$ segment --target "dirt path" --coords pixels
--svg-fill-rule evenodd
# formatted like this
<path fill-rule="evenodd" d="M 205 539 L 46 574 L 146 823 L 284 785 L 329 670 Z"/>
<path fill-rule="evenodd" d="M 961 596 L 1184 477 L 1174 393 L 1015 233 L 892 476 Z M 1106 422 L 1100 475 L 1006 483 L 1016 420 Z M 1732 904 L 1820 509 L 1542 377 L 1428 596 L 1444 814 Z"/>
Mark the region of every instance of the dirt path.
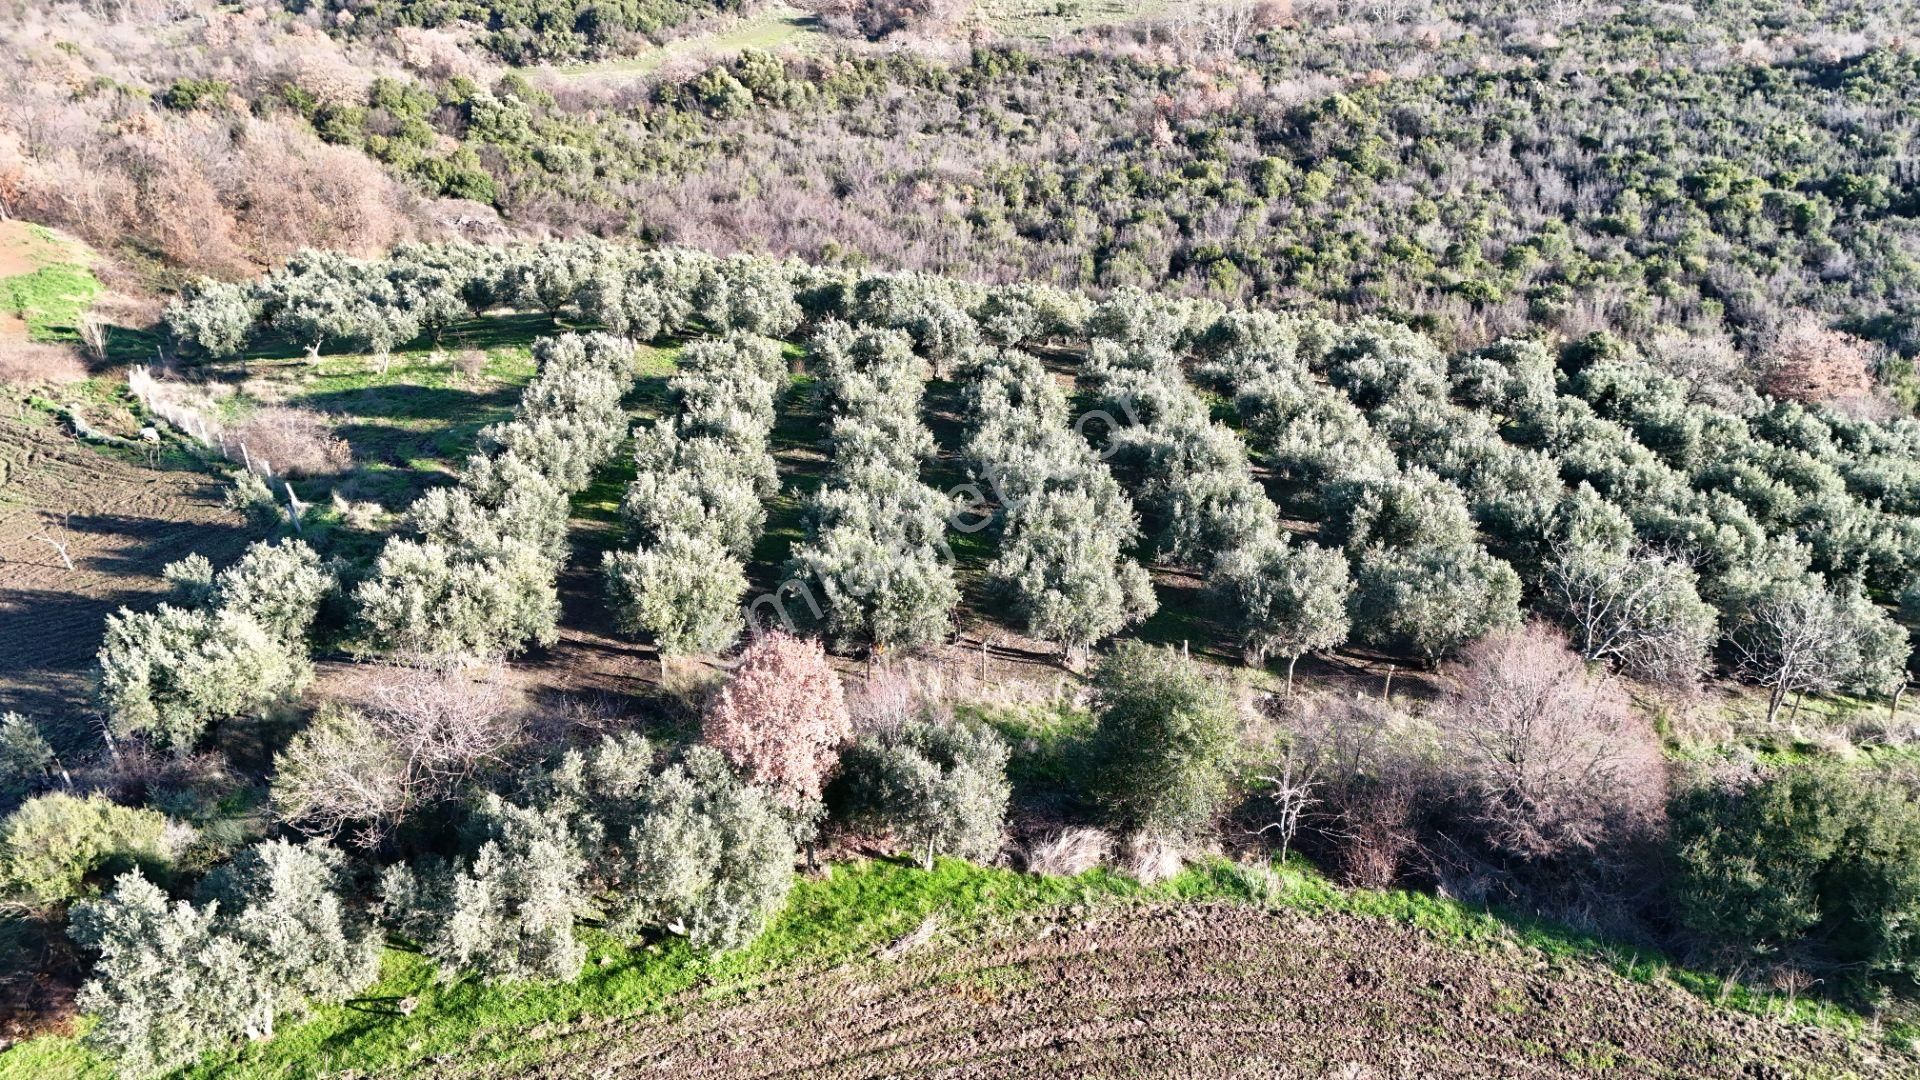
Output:
<path fill-rule="evenodd" d="M 730 1004 L 710 1004 L 690 995 L 672 1015 L 585 1022 L 533 1038 L 539 1061 L 510 1074 L 527 1077 L 671 1076 L 676 1080 L 794 1077 L 1242 1076 L 1379 1078 L 1408 1076 L 1663 1077 L 1911 1076 L 1920 1063 L 1831 1033 L 1720 1010 L 1674 987 L 1634 983 L 1593 965 L 1564 966 L 1520 947 L 1496 955 L 1444 943 L 1417 929 L 1358 917 L 1309 916 L 1230 905 L 1193 905 L 1052 918 L 956 945 L 939 939 L 896 961 L 882 956 L 825 971 L 792 975 Z M 478 1057 L 439 1063 L 430 1076 L 503 1075 Z"/>

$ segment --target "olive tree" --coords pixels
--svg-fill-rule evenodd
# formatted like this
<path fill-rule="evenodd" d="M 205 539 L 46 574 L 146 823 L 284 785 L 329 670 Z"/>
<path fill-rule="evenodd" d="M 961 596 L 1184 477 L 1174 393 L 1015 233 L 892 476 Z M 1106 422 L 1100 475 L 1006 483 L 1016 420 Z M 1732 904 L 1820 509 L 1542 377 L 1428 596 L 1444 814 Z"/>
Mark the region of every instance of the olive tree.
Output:
<path fill-rule="evenodd" d="M 1017 523 L 988 573 L 1009 593 L 1014 609 L 1032 636 L 1061 644 L 1074 665 L 1088 647 L 1153 614 L 1158 605 L 1147 570 L 1124 555 L 1122 534 L 1102 520 L 1100 500 L 1084 491 L 1049 491 L 1021 505 Z"/>
<path fill-rule="evenodd" d="M 648 784 L 635 812 L 605 814 L 603 826 L 614 849 L 612 925 L 627 932 L 646 927 L 662 927 L 684 935 L 697 950 L 726 950 L 747 944 L 760 933 L 785 900 L 791 886 L 796 854 L 790 815 L 771 792 L 736 778 L 720 754 L 709 748 L 694 747 L 683 762 L 669 767 Z"/>
<path fill-rule="evenodd" d="M 244 614 L 291 647 L 302 641 L 334 583 L 332 574 L 322 566 L 319 556 L 302 540 L 288 539 L 277 542 L 257 542 L 249 547 L 240 559 L 212 579 L 212 602 L 222 609 Z"/>
<path fill-rule="evenodd" d="M 303 689 L 312 675 L 305 652 L 266 630 L 250 616 L 230 610 L 189 611 L 163 604 L 152 612 L 135 613 L 125 610 L 108 617 L 105 640 L 98 656 L 99 701 L 116 735 L 146 734 L 164 748 L 180 753 L 191 751 L 210 722 L 263 710 Z"/>
<path fill-rule="evenodd" d="M 608 554 L 604 571 L 609 598 L 618 627 L 626 633 L 646 632 L 654 638 L 663 657 L 714 654 L 726 649 L 736 639 L 741 623 L 739 604 L 748 587 L 742 564 L 714 538 L 675 531 L 653 546 Z"/>
<path fill-rule="evenodd" d="M 702 274 L 694 292 L 694 301 L 700 316 L 718 331 L 744 331 L 776 338 L 790 334 L 802 319 L 802 311 L 795 300 L 791 275 L 787 267 L 764 257 L 745 255 L 733 255 L 715 262 Z"/>
<path fill-rule="evenodd" d="M 52 747 L 35 723 L 25 716 L 14 712 L 0 713 L 0 798 L 16 800 L 32 793 L 44 783 L 53 770 L 58 769 L 65 775 Z"/>
<path fill-rule="evenodd" d="M 260 1015 L 249 1023 L 270 1033 L 275 1015 L 304 1013 L 312 1004 L 342 1001 L 372 983 L 378 974 L 380 939 L 367 919 L 346 901 L 352 881 L 343 854 L 319 841 L 296 844 L 280 839 L 251 845 L 201 883 L 200 900 L 218 905 L 218 929 L 240 943 L 255 976 L 264 982 L 270 996 Z"/>
<path fill-rule="evenodd" d="M 553 567 L 544 552 L 523 542 L 503 539 L 490 550 L 456 550 L 437 543 L 398 539 L 389 541 L 377 559 L 371 576 L 357 587 L 355 596 L 368 645 L 381 652 L 410 656 L 496 655 L 518 651 L 529 642 L 549 645 L 555 638 L 559 607 Z"/>
<path fill-rule="evenodd" d="M 206 1052 L 240 1040 L 271 1038 L 278 1016 L 306 1011 L 312 1004 L 341 1002 L 371 984 L 378 972 L 378 937 L 344 900 L 344 869 L 338 854 L 321 846 L 272 841 L 252 847 L 206 881 L 207 903 L 169 902 L 165 894 L 136 871 L 122 875 L 106 897 L 75 906 L 70 933 L 77 944 L 100 953 L 91 978 L 75 1001 L 95 1022 L 84 1038 L 129 1076 L 148 1076 L 188 1064 Z"/>
<path fill-rule="evenodd" d="M 420 943 L 425 954 L 442 965 L 445 977 L 471 973 L 489 981 L 567 981 L 578 975 L 586 950 L 575 934 L 576 921 L 588 912 L 587 865 L 581 842 L 562 807 L 522 808 L 489 793 L 479 808 L 476 824 L 485 837 L 473 859 L 451 863 L 390 867 L 382 880 L 383 904 L 389 918 Z"/>
<path fill-rule="evenodd" d="M 248 344 L 261 317 L 263 307 L 250 286 L 201 278 L 183 290 L 180 296 L 167 306 L 164 317 L 168 332 L 175 341 L 193 345 L 214 357 L 232 357 Z"/>
<path fill-rule="evenodd" d="M 1413 651 L 1431 664 L 1462 645 L 1493 630 L 1519 624 L 1520 581 L 1513 568 L 1475 546 L 1447 548 L 1373 549 L 1362 554 L 1355 564 L 1356 587 L 1349 603 L 1357 638 L 1372 645 Z"/>
<path fill-rule="evenodd" d="M 897 729 L 864 736 L 851 746 L 843 759 L 847 813 L 855 821 L 888 830 L 920 855 L 923 868 L 931 870 L 937 854 L 981 861 L 990 860 L 998 850 L 1010 793 L 1005 773 L 1008 751 L 1003 741 L 989 728 L 979 723 L 912 721 Z"/>
<path fill-rule="evenodd" d="M 1294 545 L 1276 536 L 1267 536 L 1224 553 L 1216 560 L 1208 579 L 1210 589 L 1221 601 L 1238 631 L 1248 664 L 1261 667 L 1274 652 L 1287 657 L 1287 686 L 1291 692 L 1295 664 L 1301 655 L 1342 645 L 1350 630 L 1348 602 L 1353 590 L 1347 559 L 1340 551 L 1309 543 Z"/>
<path fill-rule="evenodd" d="M 76 997 L 76 1007 L 96 1019 L 86 1036 L 87 1043 L 130 1077 L 154 1076 L 188 1064 L 210 1049 L 264 1033 L 251 1025 L 273 1002 L 271 988 L 253 970 L 240 942 L 217 931 L 217 909 L 170 901 L 164 892 L 136 872 L 123 875 L 104 899 L 75 906 L 68 932 L 76 944 L 98 954 L 92 975 Z"/>

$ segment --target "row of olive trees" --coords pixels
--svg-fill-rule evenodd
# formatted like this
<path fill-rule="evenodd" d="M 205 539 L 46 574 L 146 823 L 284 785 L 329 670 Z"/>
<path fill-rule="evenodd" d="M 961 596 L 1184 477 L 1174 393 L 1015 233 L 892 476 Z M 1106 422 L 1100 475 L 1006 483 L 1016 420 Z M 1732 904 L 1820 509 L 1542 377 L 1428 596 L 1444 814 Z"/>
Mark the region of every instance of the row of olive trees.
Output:
<path fill-rule="evenodd" d="M 410 536 L 391 538 L 355 594 L 366 649 L 384 654 L 417 657 L 502 654 L 553 641 L 559 609 L 555 578 L 565 557 L 568 498 L 588 485 L 595 470 L 611 458 L 627 432 L 622 398 L 633 377 L 636 349 L 629 340 L 604 334 L 570 335 L 538 341 L 533 352 L 541 370 L 524 392 L 514 418 L 481 431 L 479 450 L 469 459 L 456 485 L 427 493 L 407 513 Z"/>
<path fill-rule="evenodd" d="M 1559 365 L 1536 343 L 1508 342 L 1449 361 L 1423 339 L 1372 319 L 1341 327 L 1309 317 L 1245 316 L 1266 324 L 1263 347 L 1219 348 L 1228 335 L 1214 333 L 1200 346 L 1218 383 L 1237 389 L 1235 402 L 1253 441 L 1282 476 L 1313 496 L 1323 535 L 1400 550 L 1463 542 L 1478 529 L 1565 626 L 1588 659 L 1611 661 L 1638 677 L 1683 680 L 1697 676 L 1724 635 L 1729 668 L 1765 686 L 1838 687 L 1888 694 L 1901 686 L 1905 651 L 1896 624 L 1870 604 L 1833 561 L 1820 559 L 1821 535 L 1778 515 L 1762 521 L 1712 477 L 1727 462 L 1758 454 L 1790 479 L 1817 475 L 1813 462 L 1749 434 L 1747 422 L 1725 411 L 1667 401 L 1685 417 L 1662 429 L 1646 416 L 1642 433 L 1664 449 L 1656 455 L 1622 424 L 1598 415 L 1585 399 L 1559 393 Z M 1742 648 L 1740 641 L 1778 639 L 1778 631 L 1760 627 L 1784 595 L 1825 594 L 1847 644 L 1826 654 L 1847 659 L 1818 677 L 1794 675 L 1780 650 Z M 1832 478 L 1820 485 L 1828 508 L 1866 524 L 1840 529 L 1861 552 L 1899 550 L 1886 537 L 1913 524 L 1849 502 Z M 1629 377 L 1648 373 L 1615 359 L 1591 362 L 1568 381 L 1615 410 Z M 1731 488 L 1755 497 L 1763 487 L 1758 473 Z M 1686 446 L 1710 436 L 1714 465 Z M 1699 463 L 1691 475 L 1667 460 Z"/>
<path fill-rule="evenodd" d="M 718 257 L 690 248 L 645 249 L 585 239 L 499 247 L 455 243 L 401 246 L 381 260 L 358 259 L 332 252 L 304 251 L 258 282 L 234 284 L 205 279 L 190 285 L 166 310 L 165 321 L 176 344 L 219 358 L 278 340 L 304 348 L 310 357 L 335 349 L 366 350 L 381 354 L 424 337 L 438 343 L 463 322 L 503 307 L 594 322 L 619 335 L 643 342 L 684 333 L 697 320 L 716 332 L 741 331 L 777 337 L 790 333 L 802 318 L 794 287 L 802 267 L 749 256 Z"/>
<path fill-rule="evenodd" d="M 769 449 L 777 401 L 786 381 L 779 342 L 737 332 L 725 339 L 689 344 L 680 354 L 678 375 L 669 383 L 673 412 L 636 438 L 637 472 L 621 505 L 635 548 L 608 554 L 604 570 L 609 598 L 622 631 L 649 633 L 664 657 L 719 653 L 733 643 L 741 629 L 740 605 L 748 586 L 744 568 L 766 520 L 764 501 L 778 491 L 777 467 Z"/>
<path fill-rule="evenodd" d="M 1523 551 L 1500 542 L 1499 522 L 1535 522 L 1541 515 L 1525 479 L 1539 474 L 1539 463 L 1502 454 L 1470 461 L 1397 457 L 1378 429 L 1392 388 L 1420 377 L 1422 339 L 1397 326 L 1363 319 L 1338 340 L 1344 367 L 1326 372 L 1332 386 L 1318 382 L 1301 355 L 1330 345 L 1331 327 L 1262 313 L 1223 318 L 1201 343 L 1211 377 L 1239 390 L 1235 403 L 1275 470 L 1305 497 L 1306 512 L 1319 519 L 1321 540 L 1342 545 L 1353 566 L 1355 589 L 1350 605 L 1359 638 L 1371 644 L 1412 651 L 1432 661 L 1493 630 L 1518 623 L 1521 580 L 1512 566 Z"/>
<path fill-rule="evenodd" d="M 1076 432 L 1066 395 L 1052 374 L 1030 354 L 1011 349 L 983 352 L 972 366 L 967 393 L 973 426 L 963 450 L 983 493 L 1000 506 L 999 554 L 987 572 L 1031 636 L 1060 644 L 1075 665 L 1088 647 L 1151 615 L 1158 605 L 1148 573 L 1131 555 L 1139 530 L 1132 504 L 1098 454 Z M 1102 416 L 1108 429 L 1116 419 Z"/>
<path fill-rule="evenodd" d="M 404 247 L 379 263 L 309 252 L 254 286 L 200 286 L 169 309 L 174 336 L 214 352 L 229 352 L 271 330 L 309 345 L 404 340 L 415 323 L 441 332 L 459 315 L 509 305 L 572 314 L 639 340 L 685 332 L 692 324 L 778 336 L 791 332 L 809 307 L 911 334 L 917 350 L 943 372 L 983 337 L 1010 343 L 1085 336 L 1089 311 L 1084 297 L 1038 286 L 982 287 L 916 273 L 861 278 L 744 256 L 723 259 L 682 248 L 644 250 L 592 241 L 555 241 L 513 249 L 452 245 Z M 1623 431 L 1675 473 L 1638 480 L 1662 487 L 1666 503 L 1684 502 L 1675 487 L 1732 499 L 1770 531 L 1792 531 L 1812 547 L 1822 571 L 1865 573 L 1877 589 L 1912 576 L 1917 529 L 1910 512 L 1920 504 L 1920 423 L 1855 420 L 1827 409 L 1747 397 L 1728 407 L 1687 398 L 1693 388 L 1610 338 L 1581 343 L 1566 396 L 1523 371 L 1519 387 L 1498 372 L 1498 365 L 1538 367 L 1538 346 L 1510 342 L 1448 363 L 1427 339 L 1381 321 L 1365 320 L 1343 330 L 1288 321 L 1308 337 L 1307 360 L 1367 409 L 1445 398 L 1448 381 L 1462 382 L 1463 404 L 1490 416 L 1505 394 L 1518 393 L 1575 443 L 1600 439 L 1594 451 L 1617 455 Z M 1104 308 L 1098 336 L 1217 350 L 1252 332 L 1259 319 L 1200 302 L 1160 302 L 1126 289 Z M 1496 492 L 1505 473 L 1537 497 L 1538 462 L 1513 459 L 1472 463 L 1465 483 Z M 1309 419 L 1316 434 L 1349 435 L 1354 418 L 1326 412 L 1325 401 L 1295 402 L 1267 425 Z M 1334 459 L 1336 451 L 1284 430 L 1268 432 L 1310 461 Z M 1537 505 L 1499 508 L 1525 526 L 1540 513 Z M 356 322 L 398 321 L 403 331 L 353 330 Z M 1489 416 L 1480 416 L 1471 443 L 1488 445 Z M 1569 412 L 1573 396 L 1589 403 L 1591 411 Z M 1699 504 L 1675 511 L 1698 519 Z"/>
<path fill-rule="evenodd" d="M 833 471 L 812 502 L 806 539 L 795 547 L 777 598 L 779 611 L 791 618 L 793 602 L 801 602 L 800 619 L 815 622 L 838 645 L 886 650 L 918 647 L 944 640 L 952 630 L 952 612 L 960 601 L 945 533 L 954 509 L 951 499 L 919 480 L 920 464 L 935 453 L 934 439 L 920 417 L 927 372 L 906 331 L 857 328 L 835 321 L 816 330 L 810 360 L 830 412 L 828 439 L 832 449 Z"/>
<path fill-rule="evenodd" d="M 1593 408 L 1594 414 L 1621 425 L 1674 471 L 1675 479 L 1700 492 L 1732 498 L 1770 535 L 1790 536 L 1810 549 L 1812 566 L 1831 579 L 1857 577 L 1874 590 L 1895 592 L 1920 572 L 1920 521 L 1913 517 L 1920 498 L 1920 464 L 1911 453 L 1920 442 L 1920 425 L 1910 421 L 1881 425 L 1832 416 L 1830 424 L 1808 415 L 1806 408 L 1785 400 L 1741 416 L 1691 398 L 1688 384 L 1661 372 L 1613 340 L 1597 336 L 1580 342 L 1570 357 L 1577 365 L 1565 388 Z"/>
<path fill-rule="evenodd" d="M 1248 662 L 1258 665 L 1274 654 L 1287 656 L 1289 677 L 1300 655 L 1344 644 L 1353 625 L 1348 610 L 1354 590 L 1346 557 L 1313 543 L 1296 543 L 1281 529 L 1278 511 L 1255 477 L 1239 434 L 1212 420 L 1203 398 L 1187 382 L 1176 351 L 1221 338 L 1233 338 L 1241 350 L 1258 347 L 1252 340 L 1240 341 L 1250 324 L 1237 316 L 1190 302 L 1166 302 L 1131 293 L 1110 299 L 1095 312 L 1089 330 L 1095 337 L 1087 370 L 1101 409 L 1126 419 L 1113 433 L 1110 446 L 1118 467 L 1157 522 L 1157 549 L 1168 560 L 1205 569 L 1209 588 L 1241 642 Z"/>
<path fill-rule="evenodd" d="M 1743 417 L 1667 394 L 1663 415 L 1625 403 L 1648 395 L 1641 384 L 1662 381 L 1636 362 L 1607 357 L 1602 342 L 1588 341 L 1569 351 L 1574 373 L 1564 383 L 1582 396 L 1556 393 L 1557 366 L 1536 346 L 1508 343 L 1458 362 L 1450 391 L 1455 398 L 1510 418 L 1496 436 L 1547 456 L 1570 489 L 1547 540 L 1552 552 L 1540 565 L 1539 588 L 1590 659 L 1611 659 L 1641 677 L 1690 676 L 1705 667 L 1715 643 L 1729 671 L 1763 686 L 1894 694 L 1905 684 L 1906 632 L 1868 598 L 1869 585 L 1893 590 L 1910 575 L 1911 542 L 1899 538 L 1915 525 L 1845 495 L 1837 475 L 1804 453 L 1760 439 Z M 1838 641 L 1814 675 L 1781 648 L 1781 613 L 1815 595 Z M 1471 414 L 1447 406 L 1444 393 L 1420 395 L 1403 413 L 1428 415 L 1426 441 L 1450 453 L 1431 426 Z M 1790 513 L 1767 508 L 1772 501 L 1802 504 Z M 1779 692 L 1770 699 L 1769 718 L 1779 711 Z M 1603 414 L 1639 418 L 1629 424 Z"/>

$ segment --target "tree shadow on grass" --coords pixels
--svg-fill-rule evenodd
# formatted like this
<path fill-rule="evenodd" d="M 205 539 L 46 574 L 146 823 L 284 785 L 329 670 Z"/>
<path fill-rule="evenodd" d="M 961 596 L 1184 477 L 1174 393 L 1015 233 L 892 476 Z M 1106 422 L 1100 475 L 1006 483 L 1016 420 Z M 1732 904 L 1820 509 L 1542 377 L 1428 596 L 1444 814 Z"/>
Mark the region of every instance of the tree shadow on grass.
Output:
<path fill-rule="evenodd" d="M 1167 573 L 1155 573 L 1153 586 L 1160 605 L 1155 614 L 1138 627 L 1137 636 L 1148 643 L 1186 649 L 1223 662 L 1239 662 L 1240 653 L 1229 630 L 1220 619 L 1221 611 L 1199 579 Z"/>
<path fill-rule="evenodd" d="M 387 996 L 350 999 L 341 1004 L 345 1010 L 381 1017 L 402 1017 L 410 1015 L 410 1010 L 404 1010 L 399 1006 L 407 1000 L 407 996 Z"/>
<path fill-rule="evenodd" d="M 505 418 L 520 400 L 522 387 L 506 386 L 484 392 L 453 388 L 398 384 L 360 388 L 310 392 L 298 396 L 294 402 L 304 407 L 327 413 L 342 414 L 354 417 L 420 422 L 470 420 L 480 415 L 482 424 Z"/>
<path fill-rule="evenodd" d="M 537 338 L 588 329 L 565 326 L 543 313 L 514 312 L 483 315 L 459 322 L 443 331 L 438 340 L 424 334 L 411 341 L 394 346 L 397 353 L 439 348 L 450 350 L 471 348 L 485 350 L 528 347 Z M 270 331 L 262 334 L 245 349 L 245 355 L 251 360 L 285 360 L 306 358 L 310 343 Z M 322 344 L 320 356 L 352 355 L 368 351 L 364 343 L 347 340 L 334 340 Z"/>

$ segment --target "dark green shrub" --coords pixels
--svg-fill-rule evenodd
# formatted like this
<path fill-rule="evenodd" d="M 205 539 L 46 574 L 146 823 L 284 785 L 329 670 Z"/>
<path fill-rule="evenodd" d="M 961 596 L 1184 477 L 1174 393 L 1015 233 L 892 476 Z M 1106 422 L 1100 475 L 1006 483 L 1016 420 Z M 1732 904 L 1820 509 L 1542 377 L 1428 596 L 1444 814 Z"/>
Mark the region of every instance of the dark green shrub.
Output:
<path fill-rule="evenodd" d="M 1743 786 L 1699 785 L 1676 799 L 1672 811 L 1673 844 L 1680 868 L 1675 885 L 1678 910 L 1686 926 L 1720 943 L 1742 950 L 1796 949 L 1843 967 L 1850 977 L 1871 981 L 1910 980 L 1920 968 L 1920 805 L 1913 778 L 1887 770 L 1824 762 L 1784 767 Z"/>
<path fill-rule="evenodd" d="M 1091 746 L 1092 768 L 1087 790 L 1106 818 L 1119 827 L 1158 834 L 1185 835 L 1209 823 L 1228 791 L 1228 770 L 1236 743 L 1236 721 L 1228 692 L 1195 663 L 1169 649 L 1127 641 L 1101 663 L 1095 672 L 1093 702 L 1097 723 Z"/>

